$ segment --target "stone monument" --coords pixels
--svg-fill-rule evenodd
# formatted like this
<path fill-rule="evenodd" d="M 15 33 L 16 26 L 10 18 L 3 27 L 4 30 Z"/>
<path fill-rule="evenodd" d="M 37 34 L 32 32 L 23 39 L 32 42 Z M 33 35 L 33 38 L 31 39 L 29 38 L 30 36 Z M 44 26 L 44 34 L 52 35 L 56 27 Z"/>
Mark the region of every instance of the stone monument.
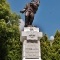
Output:
<path fill-rule="evenodd" d="M 23 45 L 22 56 L 22 60 L 41 60 L 41 53 L 40 44 L 40 40 L 43 35 L 42 32 L 39 32 L 39 28 L 33 27 L 26 27 L 25 26 L 24 31 L 22 31 L 20 40 L 21 40 L 22 43 L 23 41 Z"/>
<path fill-rule="evenodd" d="M 41 53 L 40 44 L 40 40 L 43 35 L 43 33 L 41 32 L 39 32 L 39 28 L 35 27 L 32 26 L 33 18 L 34 20 L 34 15 L 38 9 L 38 8 L 40 1 L 38 0 L 32 0 L 31 2 L 27 4 L 25 8 L 21 11 L 19 12 L 24 13 L 25 11 L 25 25 L 24 29 L 21 33 L 21 35 L 20 39 L 23 44 L 22 56 L 22 60 L 41 60 Z"/>

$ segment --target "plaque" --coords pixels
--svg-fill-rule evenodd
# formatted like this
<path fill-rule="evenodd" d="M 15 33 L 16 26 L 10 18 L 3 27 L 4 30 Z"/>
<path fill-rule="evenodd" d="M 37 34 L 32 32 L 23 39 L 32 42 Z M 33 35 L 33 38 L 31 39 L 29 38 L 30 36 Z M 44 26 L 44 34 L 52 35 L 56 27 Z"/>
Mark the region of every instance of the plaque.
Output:
<path fill-rule="evenodd" d="M 39 57 L 39 48 L 38 43 L 27 43 L 25 49 L 25 58 L 28 59 L 38 59 Z"/>

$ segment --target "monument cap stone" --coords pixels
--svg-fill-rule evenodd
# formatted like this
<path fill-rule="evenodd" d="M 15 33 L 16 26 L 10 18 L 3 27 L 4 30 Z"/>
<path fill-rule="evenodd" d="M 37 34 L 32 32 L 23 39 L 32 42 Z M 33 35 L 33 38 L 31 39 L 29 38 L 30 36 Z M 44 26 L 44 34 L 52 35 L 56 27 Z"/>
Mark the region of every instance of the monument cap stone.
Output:
<path fill-rule="evenodd" d="M 21 36 L 21 41 L 28 40 L 40 40 L 40 39 L 43 35 L 43 33 L 41 32 L 39 32 L 39 28 L 33 27 L 24 27 L 24 31 L 22 31 Z"/>

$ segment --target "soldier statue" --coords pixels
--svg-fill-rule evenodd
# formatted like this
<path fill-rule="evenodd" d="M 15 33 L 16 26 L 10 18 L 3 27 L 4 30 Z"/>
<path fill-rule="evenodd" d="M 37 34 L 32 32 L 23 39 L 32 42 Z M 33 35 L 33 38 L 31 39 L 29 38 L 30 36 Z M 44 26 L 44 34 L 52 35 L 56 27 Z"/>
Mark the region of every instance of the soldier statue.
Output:
<path fill-rule="evenodd" d="M 25 13 L 25 27 L 26 27 L 30 25 L 32 25 L 32 23 L 34 19 L 34 15 L 38 9 L 40 1 L 38 0 L 32 0 L 30 3 L 26 4 L 25 8 L 21 11 L 19 12 L 21 13 Z"/>

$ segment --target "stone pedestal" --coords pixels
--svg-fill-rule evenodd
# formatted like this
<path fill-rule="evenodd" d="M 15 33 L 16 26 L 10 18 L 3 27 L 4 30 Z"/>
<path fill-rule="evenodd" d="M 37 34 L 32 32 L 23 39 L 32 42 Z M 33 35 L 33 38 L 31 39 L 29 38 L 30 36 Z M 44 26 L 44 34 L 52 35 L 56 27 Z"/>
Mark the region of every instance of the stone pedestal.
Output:
<path fill-rule="evenodd" d="M 21 40 L 22 43 L 23 41 L 23 45 L 22 56 L 22 60 L 41 60 L 41 56 L 40 43 L 40 39 L 43 35 L 42 32 L 39 32 L 39 28 L 33 27 L 24 27 L 24 31 L 22 31 L 20 40 Z"/>

